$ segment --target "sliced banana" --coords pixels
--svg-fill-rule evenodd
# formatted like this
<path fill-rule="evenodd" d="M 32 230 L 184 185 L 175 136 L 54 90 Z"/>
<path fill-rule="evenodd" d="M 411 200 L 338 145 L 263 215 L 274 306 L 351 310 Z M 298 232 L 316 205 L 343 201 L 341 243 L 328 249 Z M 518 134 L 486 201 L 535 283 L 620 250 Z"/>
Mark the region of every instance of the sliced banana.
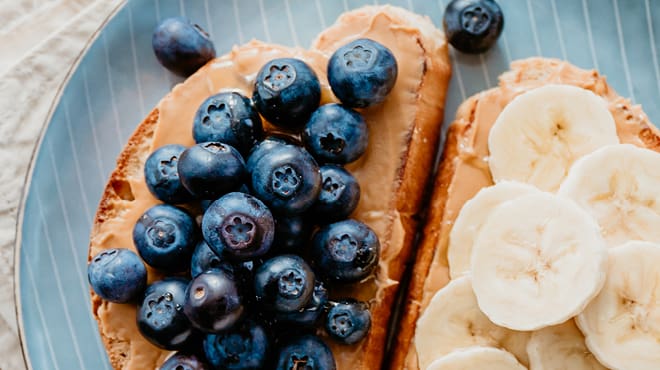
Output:
<path fill-rule="evenodd" d="M 562 324 L 545 328 L 538 331 L 533 332 L 527 346 L 527 351 L 530 363 L 530 370 L 607 370 L 603 365 L 599 363 L 593 355 L 586 347 L 584 337 L 576 325 L 573 319 L 571 319 Z"/>
<path fill-rule="evenodd" d="M 561 186 L 558 193 L 573 199 L 596 219 L 606 240 L 610 246 L 616 246 L 631 240 L 644 240 L 660 243 L 660 180 L 660 154 L 653 151 L 628 144 L 621 144 L 602 148 L 582 158 L 576 162 Z"/>
<path fill-rule="evenodd" d="M 586 338 L 586 345 L 602 364 L 613 369 L 647 370 L 660 368 L 660 245 L 648 242 L 633 241 L 610 249 L 606 283 L 598 295 L 577 318 L 577 324 Z"/>
<path fill-rule="evenodd" d="M 425 369 L 437 358 L 444 356 L 457 349 L 475 346 L 485 346 L 505 349 L 514 354 L 521 363 L 528 364 L 526 346 L 530 333 L 513 331 L 493 324 L 480 310 L 473 292 L 470 275 L 466 275 L 450 281 L 446 286 L 435 294 L 417 322 L 416 331 L 414 341 L 416 347 L 420 369 Z"/>
<path fill-rule="evenodd" d="M 598 292 L 604 283 L 607 258 L 606 245 L 594 220 L 583 210 L 570 200 L 548 193 L 539 193 L 520 197 L 502 204 L 491 213 L 476 239 L 471 260 L 471 272 L 474 291 L 480 308 L 493 323 L 515 330 L 535 330 L 563 322 L 579 313 Z"/>
<path fill-rule="evenodd" d="M 556 190 L 575 160 L 603 146 L 619 143 L 614 120 L 607 108 L 606 102 L 589 90 L 567 85 L 545 85 L 518 96 L 511 101 L 499 115 L 490 131 L 488 143 L 490 152 L 489 165 L 494 180 L 516 180 L 532 184 L 543 190 L 550 191 Z"/>
<path fill-rule="evenodd" d="M 503 202 L 525 195 L 539 192 L 538 189 L 530 185 L 514 181 L 503 181 L 492 186 L 482 189 L 471 199 L 465 203 L 456 219 L 449 235 L 448 252 L 448 259 L 451 279 L 455 278 L 470 271 L 470 260 L 475 237 L 478 232 L 492 210 Z"/>
<path fill-rule="evenodd" d="M 434 361 L 426 370 L 480 370 L 484 369 L 493 370 L 526 370 L 526 367 L 520 364 L 512 354 L 506 351 L 494 348 L 484 347 L 469 347 L 471 348 L 460 349 L 452 352 Z"/>

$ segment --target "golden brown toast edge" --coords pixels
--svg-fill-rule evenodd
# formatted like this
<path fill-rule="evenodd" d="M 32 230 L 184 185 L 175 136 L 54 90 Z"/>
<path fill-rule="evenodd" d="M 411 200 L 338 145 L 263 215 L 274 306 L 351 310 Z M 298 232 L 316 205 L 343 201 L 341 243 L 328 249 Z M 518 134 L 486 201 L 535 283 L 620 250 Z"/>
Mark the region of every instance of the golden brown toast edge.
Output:
<path fill-rule="evenodd" d="M 400 214 L 405 233 L 397 258 L 392 259 L 388 269 L 388 275 L 381 278 L 399 281 L 412 250 L 418 221 L 415 217 L 420 211 L 423 191 L 431 175 L 429 170 L 432 166 L 435 158 L 444 110 L 445 95 L 451 74 L 447 45 L 443 35 L 436 28 L 420 29 L 420 36 L 416 41 L 426 50 L 425 72 L 417 93 L 419 103 L 416 115 L 412 121 L 407 138 L 407 149 L 400 161 L 398 186 L 388 201 Z M 158 121 L 159 109 L 154 109 L 132 134 L 117 160 L 117 165 L 105 187 L 94 221 L 92 236 L 98 233 L 98 226 L 121 211 L 114 207 L 121 200 L 131 199 L 132 195 L 127 179 L 142 171 L 143 162 L 148 154 L 152 139 Z M 371 306 L 372 312 L 372 327 L 367 337 L 359 346 L 359 351 L 351 351 L 354 358 L 350 369 L 380 369 L 387 335 L 387 329 L 393 304 L 398 288 L 398 284 L 394 284 L 384 289 L 381 300 Z M 121 369 L 127 357 L 128 345 L 105 336 L 101 330 L 101 336 L 113 368 Z M 420 25 L 411 23 L 420 19 L 408 16 L 412 13 L 401 12 L 399 8 L 387 7 L 366 7 L 376 9 L 385 9 L 392 17 L 415 26 Z M 91 290 L 92 308 L 95 319 L 101 325 L 97 312 L 102 300 Z M 426 89 L 442 90 L 440 101 L 425 101 Z M 341 346 L 333 345 L 333 352 L 341 351 Z"/>
<path fill-rule="evenodd" d="M 416 350 L 414 344 L 414 337 L 417 320 L 421 314 L 422 308 L 435 292 L 425 291 L 426 280 L 434 263 L 434 267 L 447 268 L 446 254 L 449 235 L 454 219 L 446 213 L 446 205 L 451 194 L 449 190 L 451 185 L 461 181 L 456 178 L 456 169 L 460 152 L 460 144 L 474 127 L 475 123 L 475 111 L 484 94 L 497 94 L 499 87 L 474 95 L 461 104 L 457 111 L 456 117 L 448 129 L 440 164 L 435 176 L 429 209 L 417 250 L 403 315 L 399 322 L 395 348 L 390 369 L 418 370 Z M 660 131 L 648 119 L 641 107 L 618 95 L 607 83 L 606 78 L 595 71 L 586 71 L 562 61 L 542 58 L 530 58 L 512 62 L 511 70 L 500 76 L 500 85 L 504 83 L 509 87 L 518 87 L 523 90 L 539 83 L 556 82 L 551 79 L 565 69 L 571 73 L 582 74 L 588 77 L 582 84 L 577 83 L 573 84 L 592 90 L 605 98 L 610 104 L 610 108 L 619 127 L 624 126 L 634 127 L 636 134 L 639 139 L 638 145 L 660 152 Z"/>

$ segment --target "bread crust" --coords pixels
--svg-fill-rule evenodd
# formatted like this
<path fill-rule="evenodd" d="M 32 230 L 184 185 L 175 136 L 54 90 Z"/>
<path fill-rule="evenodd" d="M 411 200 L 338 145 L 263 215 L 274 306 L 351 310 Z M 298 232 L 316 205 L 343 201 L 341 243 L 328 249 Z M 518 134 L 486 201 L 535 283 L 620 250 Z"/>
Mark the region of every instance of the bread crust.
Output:
<path fill-rule="evenodd" d="M 409 125 L 405 148 L 400 151 L 404 154 L 399 159 L 397 184 L 385 200 L 393 214 L 397 214 L 404 231 L 401 240 L 392 240 L 392 234 L 381 239 L 381 244 L 402 243 L 395 257 L 389 261 L 384 275 L 378 279 L 388 282 L 376 301 L 372 302 L 372 327 L 367 337 L 359 346 L 345 347 L 329 342 L 336 357 L 343 352 L 351 352 L 351 369 L 376 369 L 381 367 L 382 360 L 392 306 L 399 287 L 397 283 L 400 279 L 410 256 L 418 224 L 416 216 L 422 207 L 422 193 L 431 174 L 428 170 L 434 162 L 442 122 L 445 94 L 451 73 L 447 45 L 443 35 L 426 20 L 419 22 L 421 17 L 394 7 L 385 6 L 381 7 L 367 7 L 357 10 L 364 13 L 383 12 L 397 22 L 413 27 L 420 27 L 416 41 L 425 52 L 424 73 L 417 90 L 417 110 Z M 149 150 L 158 122 L 159 112 L 156 107 L 137 128 L 119 156 L 117 164 L 106 186 L 96 214 L 92 231 L 92 239 L 100 233 L 102 225 L 122 211 L 117 207 L 124 201 L 131 200 L 132 195 L 128 179 L 138 177 Z M 98 322 L 102 339 L 114 370 L 123 368 L 129 355 L 130 343 L 106 336 L 102 329 L 102 320 L 98 311 L 104 301 L 91 290 L 93 316 Z M 441 91 L 440 101 L 429 101 L 427 91 Z M 340 27 L 343 15 L 333 27 Z"/>
<path fill-rule="evenodd" d="M 461 179 L 456 177 L 457 166 L 460 165 L 460 146 L 480 123 L 476 121 L 475 111 L 481 100 L 492 95 L 503 95 L 503 86 L 518 93 L 548 83 L 568 83 L 592 90 L 607 100 L 616 122 L 620 138 L 624 130 L 629 133 L 634 131 L 637 140 L 633 143 L 660 152 L 660 132 L 648 119 L 640 107 L 621 97 L 607 84 L 605 77 L 594 71 L 586 71 L 559 60 L 540 58 L 530 58 L 511 63 L 511 70 L 500 76 L 500 87 L 476 94 L 462 103 L 457 112 L 456 118 L 448 128 L 445 145 L 440 164 L 435 176 L 431 199 L 417 252 L 405 303 L 404 313 L 398 327 L 395 351 L 390 368 L 397 369 L 415 370 L 419 369 L 414 341 L 417 320 L 426 304 L 438 289 L 429 289 L 427 279 L 433 269 L 445 269 L 440 273 L 448 275 L 448 265 L 446 255 L 449 234 L 456 214 L 448 212 L 447 205 L 452 195 L 451 186 L 461 186 Z M 572 76 L 564 82 L 557 77 L 562 75 Z M 432 284 L 434 288 L 441 288 L 436 284 Z"/>

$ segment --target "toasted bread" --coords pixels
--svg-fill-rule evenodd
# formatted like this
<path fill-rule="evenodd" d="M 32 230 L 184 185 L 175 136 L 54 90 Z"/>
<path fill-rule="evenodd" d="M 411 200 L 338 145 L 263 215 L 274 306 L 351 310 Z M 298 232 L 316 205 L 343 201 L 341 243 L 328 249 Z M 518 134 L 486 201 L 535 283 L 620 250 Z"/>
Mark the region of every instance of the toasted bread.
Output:
<path fill-rule="evenodd" d="M 360 183 L 362 194 L 358 208 L 352 216 L 367 223 L 376 231 L 381 243 L 381 259 L 375 276 L 336 293 L 369 301 L 372 315 L 372 327 L 367 337 L 357 345 L 345 346 L 326 340 L 332 349 L 339 369 L 376 369 L 381 366 L 390 316 L 399 281 L 411 252 L 424 190 L 437 149 L 446 91 L 450 75 L 448 51 L 444 36 L 428 19 L 399 8 L 388 6 L 370 6 L 343 14 L 334 25 L 319 35 L 309 51 L 252 41 L 211 62 L 172 90 L 137 128 L 120 155 L 106 187 L 96 215 L 89 250 L 90 257 L 106 248 L 117 247 L 134 248 L 131 237 L 132 226 L 145 209 L 159 202 L 148 191 L 144 182 L 143 167 L 146 158 L 156 147 L 170 143 L 193 145 L 192 124 L 194 113 L 203 99 L 223 89 L 237 89 L 250 96 L 252 79 L 261 65 L 272 58 L 290 56 L 304 59 L 314 68 L 322 84 L 322 103 L 336 101 L 327 84 L 326 72 L 327 58 L 340 46 L 359 37 L 373 38 L 389 48 L 398 60 L 399 74 L 394 89 L 383 104 L 362 111 L 370 130 L 369 148 L 362 158 L 347 166 Z M 169 354 L 146 341 L 136 329 L 134 306 L 109 303 L 91 292 L 93 313 L 99 324 L 99 330 L 113 369 L 151 369 L 161 364 Z M 149 268 L 149 282 L 158 279 L 161 275 Z"/>
<path fill-rule="evenodd" d="M 472 96 L 459 107 L 455 120 L 449 127 L 441 163 L 434 180 L 433 191 L 426 222 L 418 249 L 404 314 L 399 326 L 396 349 L 391 368 L 414 370 L 419 369 L 414 341 L 417 320 L 435 293 L 449 281 L 449 272 L 447 258 L 448 237 L 454 221 L 463 204 L 477 193 L 482 188 L 493 184 L 487 161 L 488 151 L 487 142 L 490 128 L 505 105 L 519 94 L 545 84 L 555 83 L 575 85 L 592 91 L 605 99 L 616 123 L 618 135 L 622 143 L 629 143 L 655 150 L 660 152 L 660 133 L 643 112 L 640 106 L 633 106 L 629 100 L 619 96 L 607 83 L 605 77 L 592 70 L 583 70 L 563 61 L 539 58 L 531 58 L 511 63 L 511 69 L 500 77 L 499 86 Z"/>

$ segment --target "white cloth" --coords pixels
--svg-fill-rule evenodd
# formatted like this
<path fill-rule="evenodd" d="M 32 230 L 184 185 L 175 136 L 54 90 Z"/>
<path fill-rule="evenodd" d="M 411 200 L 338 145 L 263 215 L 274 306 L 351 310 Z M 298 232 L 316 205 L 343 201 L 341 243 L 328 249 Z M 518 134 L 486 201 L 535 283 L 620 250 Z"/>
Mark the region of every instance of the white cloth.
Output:
<path fill-rule="evenodd" d="M 14 270 L 14 248 L 18 208 L 31 155 L 54 99 L 67 74 L 91 37 L 117 6 L 126 0 L 0 0 L 0 157 L 7 159 L 0 168 L 0 298 L 0 345 L 0 370 L 20 370 L 25 368 L 19 345 L 13 282 Z"/>

